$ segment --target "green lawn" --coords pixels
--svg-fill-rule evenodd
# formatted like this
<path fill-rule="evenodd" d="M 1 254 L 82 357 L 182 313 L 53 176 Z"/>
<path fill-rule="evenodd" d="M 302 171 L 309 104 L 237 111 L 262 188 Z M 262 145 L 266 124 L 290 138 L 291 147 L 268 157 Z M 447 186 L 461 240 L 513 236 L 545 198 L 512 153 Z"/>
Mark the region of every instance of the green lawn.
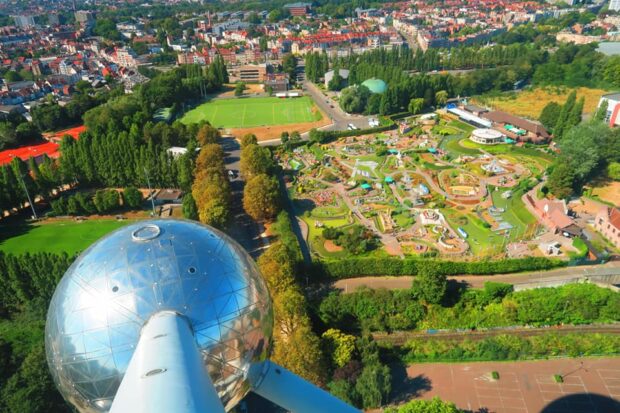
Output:
<path fill-rule="evenodd" d="M 312 101 L 309 97 L 305 97 L 283 99 L 272 97 L 228 99 L 219 99 L 210 101 L 201 105 L 186 113 L 181 120 L 184 124 L 198 123 L 202 121 L 208 121 L 215 127 L 237 128 L 289 124 L 312 122 L 322 119 L 319 111 L 315 109 Z"/>
<path fill-rule="evenodd" d="M 468 237 L 466 240 L 470 247 L 472 252 L 476 256 L 492 255 L 501 251 L 504 242 L 504 237 L 495 233 L 489 228 L 485 228 L 481 220 L 473 214 L 462 213 L 453 209 L 443 209 L 442 212 L 454 230 L 461 226 L 467 233 Z M 466 223 L 459 222 L 462 217 L 466 218 Z"/>
<path fill-rule="evenodd" d="M 89 219 L 83 222 L 69 221 L 59 221 L 37 224 L 7 225 L 0 226 L 0 251 L 17 254 L 40 252 L 60 253 L 65 252 L 71 255 L 84 250 L 94 242 L 106 234 L 112 231 L 135 221 L 129 220 L 120 221 L 114 220 L 99 220 Z"/>

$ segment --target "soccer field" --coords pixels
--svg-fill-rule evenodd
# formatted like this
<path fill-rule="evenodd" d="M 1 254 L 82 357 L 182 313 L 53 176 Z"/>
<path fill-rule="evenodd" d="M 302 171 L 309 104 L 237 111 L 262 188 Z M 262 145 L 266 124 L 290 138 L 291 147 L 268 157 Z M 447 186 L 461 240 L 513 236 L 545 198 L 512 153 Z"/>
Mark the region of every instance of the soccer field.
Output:
<path fill-rule="evenodd" d="M 210 122 L 214 127 L 233 128 L 242 128 L 262 126 L 290 124 L 313 122 L 321 119 L 321 115 L 309 97 L 305 97 L 283 99 L 272 97 L 229 99 L 218 99 L 203 104 L 186 113 L 181 121 L 186 124 L 197 123 L 205 120 Z"/>
<path fill-rule="evenodd" d="M 94 242 L 108 233 L 136 221 L 132 220 L 119 221 L 115 220 L 96 220 L 90 219 L 82 222 L 68 221 L 56 221 L 40 224 L 6 225 L 0 227 L 1 236 L 0 241 L 0 251 L 17 254 L 41 252 L 60 253 L 65 252 L 71 255 L 84 250 Z"/>

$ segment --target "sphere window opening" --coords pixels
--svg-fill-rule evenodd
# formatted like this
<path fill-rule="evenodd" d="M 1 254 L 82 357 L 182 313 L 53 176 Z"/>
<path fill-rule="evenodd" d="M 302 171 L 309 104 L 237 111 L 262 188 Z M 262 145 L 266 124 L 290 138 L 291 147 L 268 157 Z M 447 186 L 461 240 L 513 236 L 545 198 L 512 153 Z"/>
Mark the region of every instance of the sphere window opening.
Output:
<path fill-rule="evenodd" d="M 188 270 L 188 272 L 191 274 L 195 274 L 196 272 L 196 268 L 192 266 L 193 267 L 189 267 Z"/>
<path fill-rule="evenodd" d="M 149 377 L 166 372 L 168 370 L 165 368 L 159 368 L 151 370 L 144 375 L 143 378 Z"/>

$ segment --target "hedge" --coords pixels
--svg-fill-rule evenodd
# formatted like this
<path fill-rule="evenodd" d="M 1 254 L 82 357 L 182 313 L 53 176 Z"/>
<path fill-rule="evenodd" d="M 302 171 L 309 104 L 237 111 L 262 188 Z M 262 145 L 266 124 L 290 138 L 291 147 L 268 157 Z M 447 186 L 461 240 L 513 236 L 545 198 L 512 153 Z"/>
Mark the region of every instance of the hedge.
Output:
<path fill-rule="evenodd" d="M 395 348 L 398 357 L 405 363 L 426 362 L 451 362 L 544 359 L 552 357 L 571 357 L 613 355 L 618 355 L 620 346 L 620 336 L 613 334 L 596 333 L 586 332 L 562 334 L 555 332 L 542 333 L 544 334 L 525 337 L 505 334 L 477 340 L 468 338 L 460 339 L 442 339 L 430 337 L 420 338 L 408 341 L 402 348 Z M 379 344 L 385 348 L 386 344 Z"/>
<path fill-rule="evenodd" d="M 562 260 L 539 257 L 531 257 L 520 259 L 506 259 L 495 261 L 479 261 L 473 262 L 389 258 L 366 258 L 349 258 L 336 261 L 322 261 L 313 263 L 312 272 L 316 275 L 332 278 L 340 279 L 357 277 L 382 275 L 395 276 L 416 275 L 423 267 L 429 267 L 433 271 L 439 274 L 452 275 L 460 275 L 464 274 L 481 275 L 522 272 L 527 271 L 546 270 L 567 265 Z"/>
<path fill-rule="evenodd" d="M 381 126 L 376 127 L 372 128 L 349 130 L 335 131 L 321 131 L 314 129 L 310 131 L 310 141 L 313 142 L 323 143 L 327 143 L 336 139 L 345 137 L 358 136 L 382 132 L 394 129 L 397 127 L 392 121 L 389 125 Z"/>

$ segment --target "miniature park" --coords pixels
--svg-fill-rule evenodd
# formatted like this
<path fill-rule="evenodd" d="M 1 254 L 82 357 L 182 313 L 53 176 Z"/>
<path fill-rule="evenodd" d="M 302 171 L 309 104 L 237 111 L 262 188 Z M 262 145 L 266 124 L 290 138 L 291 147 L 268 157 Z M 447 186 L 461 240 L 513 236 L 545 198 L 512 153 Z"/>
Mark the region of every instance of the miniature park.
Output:
<path fill-rule="evenodd" d="M 542 174 L 552 160 L 551 149 L 545 146 L 522 145 L 492 129 L 477 129 L 445 111 L 401 120 L 398 129 L 381 133 L 343 138 L 328 144 L 301 146 L 280 155 L 280 162 L 287 173 L 287 187 L 311 251 L 318 258 L 340 258 L 352 254 L 369 254 L 379 256 L 440 256 L 453 258 L 484 257 L 492 258 L 536 256 L 574 257 L 580 250 L 579 242 L 571 239 L 569 233 L 557 230 L 545 215 L 553 205 L 541 206 L 536 193 Z M 360 233 L 362 238 L 372 240 L 365 251 L 353 251 L 338 244 L 338 234 L 348 230 Z M 537 217 L 537 210 L 541 208 L 545 210 Z"/>

